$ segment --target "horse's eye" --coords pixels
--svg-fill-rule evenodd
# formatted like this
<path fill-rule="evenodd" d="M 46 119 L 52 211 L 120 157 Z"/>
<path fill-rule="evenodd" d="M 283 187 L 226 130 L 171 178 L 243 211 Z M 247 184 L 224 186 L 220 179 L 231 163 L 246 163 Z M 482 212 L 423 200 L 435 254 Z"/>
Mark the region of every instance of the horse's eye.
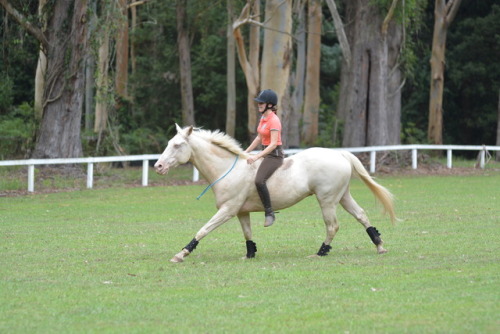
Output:
<path fill-rule="evenodd" d="M 179 144 L 174 144 L 174 148 L 176 149 L 180 148 L 181 145 Z"/>

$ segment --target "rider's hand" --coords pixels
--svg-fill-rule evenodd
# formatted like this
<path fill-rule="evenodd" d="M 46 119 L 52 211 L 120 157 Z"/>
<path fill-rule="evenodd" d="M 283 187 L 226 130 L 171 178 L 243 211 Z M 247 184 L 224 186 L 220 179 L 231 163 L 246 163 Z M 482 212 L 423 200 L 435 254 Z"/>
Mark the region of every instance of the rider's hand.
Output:
<path fill-rule="evenodd" d="M 254 163 L 257 159 L 257 157 L 255 156 L 250 156 L 247 160 L 247 162 L 249 165 Z"/>

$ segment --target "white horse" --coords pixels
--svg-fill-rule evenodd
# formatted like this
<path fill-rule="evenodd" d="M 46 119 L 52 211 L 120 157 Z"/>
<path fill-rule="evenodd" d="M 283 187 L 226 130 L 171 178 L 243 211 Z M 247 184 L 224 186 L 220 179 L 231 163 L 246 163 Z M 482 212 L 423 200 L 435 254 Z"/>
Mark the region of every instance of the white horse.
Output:
<path fill-rule="evenodd" d="M 254 180 L 260 161 L 247 165 L 248 154 L 243 151 L 237 141 L 222 132 L 195 129 L 191 126 L 181 129 L 176 123 L 177 133 L 168 143 L 167 147 L 155 165 L 156 172 L 163 175 L 171 168 L 190 161 L 211 185 L 215 195 L 218 211 L 198 232 L 189 244 L 171 259 L 172 262 L 182 262 L 196 247 L 199 241 L 212 231 L 236 215 L 239 219 L 246 241 L 247 251 L 246 258 L 253 258 L 257 250 L 256 245 L 252 240 L 250 213 L 265 210 L 258 196 Z M 351 196 L 349 189 L 350 180 L 353 174 L 357 175 L 368 187 L 380 202 L 393 221 L 395 217 L 391 193 L 372 179 L 357 157 L 346 151 L 339 151 L 323 148 L 310 148 L 285 159 L 283 164 L 267 182 L 274 208 L 278 210 L 289 207 L 313 194 L 317 197 L 326 227 L 326 238 L 316 256 L 326 256 L 331 249 L 330 245 L 339 227 L 336 215 L 336 209 L 338 202 L 363 225 L 379 253 L 388 252 L 383 247 L 383 242 L 377 229 L 371 225 L 364 211 Z"/>

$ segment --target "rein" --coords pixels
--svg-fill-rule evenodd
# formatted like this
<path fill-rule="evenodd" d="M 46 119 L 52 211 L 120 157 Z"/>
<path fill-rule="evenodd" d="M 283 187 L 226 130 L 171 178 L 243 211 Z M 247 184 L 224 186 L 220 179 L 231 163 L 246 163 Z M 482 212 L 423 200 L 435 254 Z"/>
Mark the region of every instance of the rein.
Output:
<path fill-rule="evenodd" d="M 233 164 L 229 170 L 223 175 L 206 187 L 203 191 L 197 198 L 198 201 L 210 188 L 211 188 L 218 182 L 228 175 L 234 168 L 239 158 L 239 155 L 236 155 L 236 158 Z"/>

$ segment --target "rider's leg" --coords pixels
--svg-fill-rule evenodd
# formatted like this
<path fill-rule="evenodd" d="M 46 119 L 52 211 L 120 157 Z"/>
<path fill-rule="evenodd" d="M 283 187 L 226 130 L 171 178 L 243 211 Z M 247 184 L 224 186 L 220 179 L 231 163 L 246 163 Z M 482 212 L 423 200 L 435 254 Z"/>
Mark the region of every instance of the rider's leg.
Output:
<path fill-rule="evenodd" d="M 271 200 L 268 188 L 267 187 L 266 182 L 276 170 L 280 167 L 283 162 L 283 159 L 279 157 L 267 156 L 263 159 L 256 176 L 255 183 L 259 196 L 263 204 L 265 211 L 265 227 L 271 226 L 275 220 L 274 210 L 272 208 Z"/>

